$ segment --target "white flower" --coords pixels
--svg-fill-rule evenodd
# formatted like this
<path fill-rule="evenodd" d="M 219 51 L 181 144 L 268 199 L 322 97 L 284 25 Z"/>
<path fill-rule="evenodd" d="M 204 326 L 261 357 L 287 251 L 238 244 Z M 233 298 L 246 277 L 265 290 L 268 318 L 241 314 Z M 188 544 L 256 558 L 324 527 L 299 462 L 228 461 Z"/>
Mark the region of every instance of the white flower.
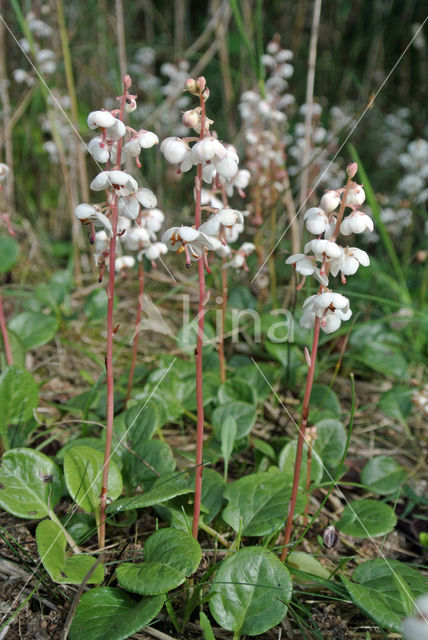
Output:
<path fill-rule="evenodd" d="M 222 159 L 226 157 L 227 153 L 225 146 L 216 138 L 212 136 L 206 136 L 198 141 L 192 148 L 193 153 L 199 163 L 210 161 L 214 161 L 214 163 L 218 163 Z"/>
<path fill-rule="evenodd" d="M 216 165 L 216 170 L 219 175 L 226 179 L 232 179 L 237 175 L 238 171 L 239 158 L 236 152 L 227 148 L 227 153 L 225 157 L 220 160 Z"/>
<path fill-rule="evenodd" d="M 150 148 L 159 143 L 158 136 L 154 133 L 150 131 L 140 130 L 138 136 L 138 140 L 141 148 Z"/>
<path fill-rule="evenodd" d="M 88 149 L 90 153 L 96 161 L 101 163 L 105 163 L 109 160 L 110 156 L 110 151 L 106 145 L 103 141 L 101 137 L 96 137 L 91 140 L 88 144 Z"/>
<path fill-rule="evenodd" d="M 162 242 L 155 242 L 145 249 L 142 250 L 138 255 L 138 260 L 141 260 L 141 256 L 143 255 L 152 262 L 158 259 L 162 255 L 167 253 L 168 249 L 167 245 Z"/>
<path fill-rule="evenodd" d="M 102 213 L 99 208 L 95 206 L 90 204 L 82 203 L 77 206 L 74 211 L 74 214 L 77 219 L 81 221 L 81 223 L 86 225 L 92 222 L 97 226 L 103 226 L 110 237 L 112 237 L 113 233 L 112 226 L 110 221 L 107 216 Z"/>
<path fill-rule="evenodd" d="M 164 156 L 166 160 L 172 164 L 178 164 L 182 162 L 189 148 L 187 144 L 181 139 L 177 137 L 169 137 L 164 139 L 160 146 L 160 149 Z"/>
<path fill-rule="evenodd" d="M 363 188 L 361 185 L 355 184 L 356 185 L 349 189 L 347 195 L 346 199 L 346 203 L 351 205 L 358 206 L 362 205 L 365 200 L 365 193 Z"/>
<path fill-rule="evenodd" d="M 115 263 L 115 268 L 116 272 L 119 272 L 128 268 L 132 268 L 134 266 L 135 262 L 135 258 L 132 256 L 121 256 L 116 258 Z"/>
<path fill-rule="evenodd" d="M 329 226 L 329 219 L 327 214 L 322 208 L 318 207 L 314 207 L 307 210 L 304 216 L 304 220 L 306 221 L 306 227 L 309 232 L 315 235 L 319 235 L 325 232 Z"/>
<path fill-rule="evenodd" d="M 365 251 L 358 248 L 350 247 L 345 247 L 343 254 L 336 259 L 331 261 L 330 273 L 335 277 L 339 271 L 345 276 L 355 274 L 359 266 L 370 266 L 370 260 L 368 255 Z"/>
<path fill-rule="evenodd" d="M 141 221 L 141 225 L 145 227 L 149 232 L 153 234 L 158 232 L 163 224 L 165 217 L 163 213 L 160 209 L 154 208 L 152 209 L 146 209 L 142 211 Z"/>
<path fill-rule="evenodd" d="M 320 204 L 321 208 L 328 213 L 332 212 L 336 209 L 340 202 L 340 197 L 336 191 L 330 190 L 324 193 L 321 199 Z"/>
<path fill-rule="evenodd" d="M 111 140 L 117 140 L 124 136 L 126 132 L 126 128 L 123 122 L 116 118 L 108 111 L 98 110 L 90 113 L 87 119 L 88 128 L 95 129 L 100 128 L 103 132 L 103 136 Z"/>
<path fill-rule="evenodd" d="M 200 226 L 200 231 L 210 236 L 223 238 L 223 227 L 230 228 L 237 224 L 243 224 L 243 217 L 240 211 L 227 208 L 219 210 L 219 212 L 210 216 L 207 221 Z"/>
<path fill-rule="evenodd" d="M 118 196 L 127 196 L 138 191 L 138 185 L 135 179 L 124 171 L 116 170 L 112 171 L 103 171 L 97 175 L 91 183 L 90 188 L 95 191 L 100 191 L 109 187 L 113 188 Z"/>
<path fill-rule="evenodd" d="M 147 230 L 141 226 L 137 226 L 131 228 L 126 234 L 124 241 L 126 247 L 128 251 L 140 251 L 150 245 L 150 236 Z"/>
<path fill-rule="evenodd" d="M 295 254 L 288 257 L 285 264 L 293 264 L 297 272 L 303 276 L 303 281 L 300 283 L 298 288 L 301 289 L 307 276 L 312 275 L 322 284 L 326 286 L 328 285 L 328 279 L 325 274 L 321 275 L 320 270 L 315 263 L 317 258 L 303 254 Z"/>
<path fill-rule="evenodd" d="M 421 595 L 415 600 L 414 605 L 416 610 L 416 614 L 410 617 L 408 617 L 404 620 L 402 630 L 404 640 L 428 640 L 428 594 Z"/>
<path fill-rule="evenodd" d="M 152 209 L 156 208 L 157 204 L 157 199 L 153 192 L 146 188 L 141 188 L 136 191 L 135 196 L 141 206 L 147 209 Z"/>
<path fill-rule="evenodd" d="M 105 231 L 101 230 L 95 233 L 95 250 L 97 254 L 101 254 L 108 250 L 109 244 L 109 238 Z"/>
<path fill-rule="evenodd" d="M 201 258 L 205 250 L 216 250 L 219 245 L 219 241 L 194 228 L 185 226 L 169 228 L 162 236 L 162 242 L 165 243 L 168 249 L 180 253 L 184 251 L 186 255 L 186 266 L 190 266 L 190 262 Z"/>
<path fill-rule="evenodd" d="M 304 249 L 304 253 L 307 254 L 310 250 L 315 254 L 316 259 L 322 261 L 325 256 L 330 259 L 334 258 L 338 258 L 342 254 L 343 250 L 340 246 L 335 243 L 328 240 L 322 239 L 315 239 L 306 243 Z"/>
<path fill-rule="evenodd" d="M 329 334 L 337 330 L 340 326 L 342 321 L 348 320 L 352 314 L 349 304 L 349 300 L 344 296 L 340 294 L 331 292 L 327 292 L 311 296 L 305 300 L 303 306 L 304 312 L 300 320 L 300 324 L 305 328 L 310 329 L 314 327 L 316 316 L 321 318 L 321 327 L 325 333 Z"/>
<path fill-rule="evenodd" d="M 241 253 L 247 257 L 256 249 L 256 245 L 250 242 L 244 242 L 239 249 L 239 253 Z"/>
<path fill-rule="evenodd" d="M 367 230 L 372 231 L 374 228 L 372 219 L 368 215 L 361 211 L 354 211 L 343 220 L 340 227 L 340 230 L 343 235 L 349 235 L 353 233 L 361 233 Z"/>

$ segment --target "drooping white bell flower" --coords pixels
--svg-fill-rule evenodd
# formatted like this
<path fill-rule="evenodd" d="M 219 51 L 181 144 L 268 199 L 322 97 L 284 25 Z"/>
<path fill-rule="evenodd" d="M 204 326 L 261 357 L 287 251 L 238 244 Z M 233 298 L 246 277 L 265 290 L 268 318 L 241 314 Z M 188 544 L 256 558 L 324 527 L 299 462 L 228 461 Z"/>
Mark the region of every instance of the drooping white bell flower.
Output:
<path fill-rule="evenodd" d="M 157 199 L 153 192 L 149 189 L 145 188 L 140 188 L 136 191 L 135 196 L 142 207 L 146 209 L 155 209 L 157 205 Z"/>
<path fill-rule="evenodd" d="M 219 175 L 226 179 L 231 179 L 237 175 L 238 171 L 239 158 L 236 152 L 229 149 L 227 149 L 226 156 L 216 163 L 216 170 Z"/>
<path fill-rule="evenodd" d="M 354 211 L 343 220 L 340 227 L 340 232 L 344 235 L 349 235 L 353 233 L 362 233 L 367 230 L 373 231 L 374 227 L 372 219 L 368 215 L 361 211 Z"/>
<path fill-rule="evenodd" d="M 109 237 L 105 231 L 101 230 L 95 233 L 95 252 L 98 254 L 102 254 L 107 251 L 107 250 L 109 246 Z"/>
<path fill-rule="evenodd" d="M 353 247 L 345 247 L 342 255 L 338 258 L 331 261 L 330 266 L 330 272 L 333 276 L 337 275 L 339 271 L 345 276 L 351 275 L 355 274 L 359 266 L 370 266 L 370 259 L 367 253 L 363 250 Z"/>
<path fill-rule="evenodd" d="M 212 136 L 206 136 L 199 141 L 191 148 L 198 162 L 201 163 L 209 161 L 216 163 L 227 156 L 227 151 L 225 146 L 216 138 Z"/>
<path fill-rule="evenodd" d="M 96 176 L 92 181 L 90 185 L 90 188 L 95 191 L 101 191 L 109 187 L 113 188 L 118 196 L 127 196 L 138 191 L 138 184 L 135 179 L 124 171 L 116 170 L 110 171 L 103 171 Z"/>
<path fill-rule="evenodd" d="M 122 271 L 133 267 L 135 263 L 135 258 L 132 256 L 128 256 L 124 255 L 126 256 L 120 256 L 115 259 L 115 270 L 116 272 L 120 272 Z"/>
<path fill-rule="evenodd" d="M 329 219 L 327 213 L 320 207 L 313 207 L 308 209 L 304 215 L 304 219 L 306 222 L 306 227 L 309 232 L 315 235 L 319 235 L 325 232 L 329 226 Z"/>
<path fill-rule="evenodd" d="M 365 199 L 365 192 L 362 186 L 355 183 L 353 183 L 354 186 L 348 190 L 346 199 L 346 203 L 355 206 L 360 206 L 364 203 Z"/>
<path fill-rule="evenodd" d="M 163 213 L 160 209 L 154 208 L 152 209 L 146 209 L 141 212 L 141 225 L 145 227 L 152 234 L 156 233 L 160 230 L 165 218 Z"/>
<path fill-rule="evenodd" d="M 98 162 L 105 164 L 110 158 L 110 151 L 107 145 L 103 141 L 102 137 L 96 137 L 91 140 L 88 144 L 88 149 L 93 158 Z"/>
<path fill-rule="evenodd" d="M 190 261 L 197 260 L 204 254 L 204 250 L 215 250 L 218 246 L 218 241 L 199 230 L 186 226 L 172 227 L 165 232 L 162 237 L 162 242 L 166 244 L 169 250 L 180 253 L 184 251 L 186 255 L 186 264 L 189 265 Z"/>
<path fill-rule="evenodd" d="M 180 164 L 183 160 L 189 148 L 187 144 L 181 139 L 177 137 L 168 137 L 163 140 L 160 146 L 160 149 L 164 156 L 166 160 L 172 164 Z"/>
<path fill-rule="evenodd" d="M 144 130 L 140 130 L 138 134 L 138 139 L 140 146 L 144 149 L 151 148 L 155 145 L 159 143 L 159 139 L 157 135 L 153 132 Z"/>
<path fill-rule="evenodd" d="M 10 171 L 10 169 L 8 165 L 4 163 L 0 163 L 0 183 L 6 182 L 5 181 Z"/>
<path fill-rule="evenodd" d="M 301 289 L 304 284 L 306 277 L 312 275 L 322 284 L 327 287 L 328 283 L 328 279 L 325 274 L 321 275 L 320 270 L 316 263 L 317 258 L 313 256 L 309 256 L 304 254 L 293 254 L 286 259 L 286 264 L 290 264 L 294 265 L 296 271 L 303 276 L 303 280 L 299 283 L 298 289 Z"/>
<path fill-rule="evenodd" d="M 162 255 L 168 253 L 168 247 L 162 242 L 156 242 L 151 244 L 146 248 L 141 251 L 140 252 L 137 257 L 138 260 L 141 260 L 143 255 L 149 260 L 153 263 L 155 261 Z"/>
<path fill-rule="evenodd" d="M 320 294 L 311 296 L 305 300 L 303 307 L 304 311 L 300 320 L 300 324 L 305 328 L 310 329 L 314 327 L 316 315 L 321 319 L 321 327 L 324 332 L 328 334 L 332 333 L 340 327 L 342 321 L 348 320 L 352 314 L 349 304 L 349 300 L 341 294 L 330 292 Z"/>
<path fill-rule="evenodd" d="M 115 122 L 116 118 L 109 111 L 103 110 L 95 110 L 97 111 L 90 112 L 87 119 L 87 123 L 90 129 L 94 130 L 98 128 L 103 129 L 107 129 L 113 126 Z"/>
<path fill-rule="evenodd" d="M 341 200 L 339 195 L 336 191 L 328 190 L 323 195 L 320 201 L 320 206 L 325 212 L 329 213 L 335 210 L 338 206 Z"/>
<path fill-rule="evenodd" d="M 127 250 L 132 252 L 139 251 L 149 246 L 150 246 L 150 236 L 148 232 L 144 227 L 138 226 L 134 226 L 127 232 L 124 241 Z"/>
<path fill-rule="evenodd" d="M 311 251 L 312 251 L 317 259 L 318 260 L 322 261 L 325 257 L 329 259 L 336 258 L 342 255 L 343 249 L 336 243 L 328 240 L 322 239 L 315 239 L 305 244 L 304 250 L 305 255 Z"/>
<path fill-rule="evenodd" d="M 87 203 L 82 203 L 77 206 L 74 211 L 75 216 L 81 223 L 85 225 L 93 222 L 95 226 L 103 226 L 109 236 L 112 237 L 113 231 L 111 223 L 107 216 L 100 211 L 98 207 Z"/>

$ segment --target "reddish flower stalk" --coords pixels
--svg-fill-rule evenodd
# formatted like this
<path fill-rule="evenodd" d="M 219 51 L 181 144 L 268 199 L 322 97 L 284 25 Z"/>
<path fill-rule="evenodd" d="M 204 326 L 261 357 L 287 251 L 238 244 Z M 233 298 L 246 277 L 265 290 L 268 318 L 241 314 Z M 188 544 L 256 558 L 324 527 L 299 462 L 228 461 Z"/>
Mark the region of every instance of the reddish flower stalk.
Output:
<path fill-rule="evenodd" d="M 313 341 L 310 364 L 302 407 L 300 426 L 298 437 L 293 479 L 292 492 L 289 504 L 287 519 L 284 535 L 283 547 L 280 560 L 285 561 L 287 554 L 290 540 L 299 484 L 300 472 L 302 461 L 303 448 L 309 413 L 309 402 L 313 383 L 320 331 L 321 319 L 317 316 L 315 319 Z M 349 189 L 353 178 L 357 170 L 356 164 L 352 164 L 347 168 L 348 176 L 346 185 L 343 191 L 342 199 L 333 235 L 331 241 L 335 241 L 338 235 L 346 206 L 346 201 Z M 307 472 L 310 486 L 311 461 L 308 450 L 308 463 Z M 329 275 L 330 265 L 326 266 L 326 274 Z"/>
<path fill-rule="evenodd" d="M 199 287 L 198 322 L 198 327 L 197 342 L 195 354 L 196 366 L 196 388 L 197 410 L 197 435 L 195 469 L 195 489 L 192 534 L 197 540 L 198 534 L 201 500 L 203 468 L 203 444 L 204 422 L 203 389 L 203 337 L 205 313 L 204 305 L 205 301 L 205 267 L 203 259 L 201 257 L 198 261 Z M 202 164 L 198 164 L 197 173 L 195 180 L 195 226 L 197 230 L 201 224 L 201 197 L 202 175 Z M 205 102 L 203 98 L 201 89 L 199 89 L 200 102 L 201 106 L 201 119 L 200 140 L 205 136 Z"/>
<path fill-rule="evenodd" d="M 305 435 L 309 413 L 309 402 L 313 384 L 320 331 L 320 318 L 316 317 L 315 321 L 313 341 L 311 355 L 311 364 L 309 368 L 302 407 L 300 426 L 298 438 L 295 463 L 291 498 L 289 504 L 287 519 L 284 535 L 283 549 L 281 555 L 281 560 L 284 561 L 287 555 L 287 547 L 289 543 L 291 535 L 293 518 L 294 516 L 298 490 L 303 449 L 303 445 L 305 440 Z"/>
<path fill-rule="evenodd" d="M 128 381 L 127 392 L 124 404 L 125 409 L 130 398 L 132 389 L 135 370 L 138 349 L 139 331 L 139 327 L 141 320 L 143 304 L 144 284 L 144 268 L 142 259 L 139 263 L 139 290 L 135 332 L 133 342 L 133 349 L 131 365 Z"/>
<path fill-rule="evenodd" d="M 107 320 L 107 344 L 106 365 L 107 387 L 107 413 L 106 436 L 100 505 L 100 519 L 98 533 L 99 545 L 102 549 L 105 545 L 105 529 L 107 494 L 108 480 L 112 441 L 114 413 L 114 383 L 113 360 L 114 314 L 115 270 L 116 247 L 118 212 L 118 195 L 114 194 L 111 222 L 113 231 L 109 246 L 109 278 L 107 290 L 108 299 Z M 131 83 L 130 78 L 126 75 L 123 80 L 124 88 L 120 104 L 119 119 L 123 121 L 124 117 L 124 109 L 128 89 Z M 117 167 L 121 167 L 122 139 L 117 142 Z"/>
<path fill-rule="evenodd" d="M 12 366 L 13 360 L 7 328 L 6 323 L 3 306 L 3 302 L 2 297 L 0 291 L 0 327 L 2 335 L 7 364 Z"/>

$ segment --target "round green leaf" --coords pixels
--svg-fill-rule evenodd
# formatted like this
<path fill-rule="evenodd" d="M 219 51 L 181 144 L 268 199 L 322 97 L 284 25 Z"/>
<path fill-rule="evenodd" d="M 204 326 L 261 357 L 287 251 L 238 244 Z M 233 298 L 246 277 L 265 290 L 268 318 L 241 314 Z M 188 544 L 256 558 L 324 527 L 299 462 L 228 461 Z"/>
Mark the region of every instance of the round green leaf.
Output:
<path fill-rule="evenodd" d="M 320 384 L 314 384 L 311 393 L 311 405 L 318 411 L 328 411 L 332 416 L 339 417 L 341 412 L 340 402 L 335 392 L 331 388 L 326 385 Z"/>
<path fill-rule="evenodd" d="M 8 424 L 19 424 L 28 420 L 33 416 L 33 411 L 38 405 L 38 388 L 37 384 L 29 372 L 14 365 L 9 365 L 0 376 L 0 433 L 4 433 Z"/>
<path fill-rule="evenodd" d="M 396 515 L 390 506 L 379 501 L 368 499 L 350 502 L 344 510 L 341 518 L 336 525 L 339 530 L 348 535 L 358 538 L 365 538 L 371 536 L 378 536 L 387 534 L 394 529 L 397 521 Z"/>
<path fill-rule="evenodd" d="M 24 448 L 10 450 L 4 454 L 0 468 L 0 505 L 7 511 L 18 517 L 34 519 L 41 519 L 49 514 L 61 497 L 63 487 L 60 469 L 50 458 L 35 450 Z"/>
<path fill-rule="evenodd" d="M 255 389 L 247 381 L 237 377 L 227 380 L 227 383 L 221 385 L 218 390 L 217 396 L 219 404 L 225 404 L 232 401 L 243 401 L 254 406 L 257 402 L 257 397 Z"/>
<path fill-rule="evenodd" d="M 284 618 L 287 612 L 287 603 L 291 600 L 292 588 L 292 582 L 289 572 L 276 556 L 266 549 L 257 547 L 249 547 L 239 551 L 222 562 L 211 587 L 209 605 L 211 613 L 219 625 L 228 630 L 234 631 L 237 637 L 241 634 L 247 634 L 251 636 L 262 634 L 276 625 Z"/>
<path fill-rule="evenodd" d="M 369 461 L 364 467 L 361 474 L 361 482 L 369 487 L 375 493 L 383 495 L 387 495 L 398 490 L 407 477 L 406 470 L 396 462 L 396 460 L 388 456 L 377 456 Z"/>
<path fill-rule="evenodd" d="M 303 583 L 311 579 L 310 576 L 318 576 L 327 579 L 330 577 L 331 572 L 324 566 L 312 555 L 302 551 L 292 551 L 287 558 L 287 565 L 293 574 L 293 567 L 295 567 L 299 570 L 305 572 L 309 576 L 302 576 L 298 575 L 295 579 L 296 582 Z"/>
<path fill-rule="evenodd" d="M 378 404 L 379 408 L 385 415 L 402 423 L 406 423 L 406 419 L 410 415 L 412 408 L 412 397 L 414 390 L 410 388 L 399 385 L 397 385 L 382 395 Z"/>
<path fill-rule="evenodd" d="M 227 486 L 223 496 L 229 501 L 227 507 L 223 510 L 222 517 L 236 532 L 241 531 L 242 535 L 249 536 L 260 536 L 270 534 L 281 526 L 285 520 L 291 493 L 291 481 L 289 475 L 278 472 L 266 472 L 252 474 L 242 478 Z M 300 492 L 297 499 L 295 516 L 303 511 L 306 501 L 304 495 Z"/>
<path fill-rule="evenodd" d="M 362 610 L 371 618 L 377 622 L 382 627 L 386 627 L 400 632 L 403 620 L 403 616 L 399 613 L 390 609 L 388 599 L 380 592 L 368 587 L 349 581 L 346 577 L 342 576 L 342 580 L 354 604 Z"/>
<path fill-rule="evenodd" d="M 150 598 L 144 598 L 137 602 L 119 589 L 106 587 L 98 587 L 83 594 L 76 609 L 69 633 L 70 640 L 111 640 L 125 640 L 149 624 L 157 615 L 163 606 L 164 600 L 163 595 Z"/>
<path fill-rule="evenodd" d="M 18 257 L 19 253 L 19 245 L 11 236 L 6 236 L 0 235 L 0 273 L 4 273 L 8 271 L 12 268 L 16 261 Z"/>
<path fill-rule="evenodd" d="M 9 324 L 9 328 L 18 335 L 22 343 L 27 350 L 36 348 L 45 344 L 51 340 L 57 332 L 59 327 L 56 317 L 52 315 L 46 315 L 42 313 L 28 312 L 24 312 L 13 317 Z"/>
<path fill-rule="evenodd" d="M 120 585 L 130 591 L 144 595 L 156 595 L 165 593 L 177 587 L 184 582 L 186 577 L 194 573 L 199 565 L 202 555 L 199 543 L 189 534 L 179 530 L 167 528 L 159 530 L 152 534 L 147 540 L 144 546 L 145 562 L 136 564 L 126 563 L 122 564 L 116 571 L 117 578 Z"/>
<path fill-rule="evenodd" d="M 314 442 L 314 450 L 320 457 L 323 463 L 329 468 L 333 468 L 338 466 L 345 450 L 347 438 L 346 432 L 342 424 L 339 420 L 327 418 L 316 423 L 317 432 L 317 436 Z"/>
<path fill-rule="evenodd" d="M 280 453 L 278 460 L 278 465 L 281 471 L 289 477 L 289 481 L 291 485 L 293 479 L 297 445 L 297 441 L 292 441 L 287 444 Z M 321 481 L 323 474 L 323 465 L 318 453 L 312 450 L 311 473 L 311 482 L 318 485 Z M 306 487 L 307 466 L 308 448 L 305 442 L 303 446 L 302 462 L 299 480 L 299 486 Z"/>
<path fill-rule="evenodd" d="M 130 451 L 125 451 L 122 458 L 124 467 L 123 472 L 126 484 L 133 487 L 148 481 L 152 481 L 161 475 L 167 474 L 175 469 L 175 460 L 171 449 L 167 443 L 157 440 L 139 440 L 136 446 Z"/>
<path fill-rule="evenodd" d="M 12 354 L 12 358 L 15 365 L 18 365 L 21 369 L 25 369 L 25 359 L 26 351 L 18 335 L 8 329 L 8 336 Z M 2 370 L 6 367 L 6 361 L 3 354 L 1 354 L 2 358 L 1 364 Z M 0 345 L 3 345 L 3 339 L 0 335 Z"/>
<path fill-rule="evenodd" d="M 99 451 L 91 447 L 82 445 L 74 447 L 66 452 L 64 459 L 64 473 L 66 485 L 71 497 L 85 512 L 94 512 L 99 506 L 99 498 L 102 486 L 102 478 L 104 459 L 104 455 Z M 108 485 L 108 501 L 116 500 L 122 491 L 122 482 L 121 475 L 115 463 L 111 459 L 110 463 Z"/>
<path fill-rule="evenodd" d="M 81 554 L 77 554 L 69 557 L 65 555 L 66 543 L 66 539 L 62 530 L 58 524 L 50 520 L 44 520 L 37 525 L 36 534 L 36 539 L 39 555 L 44 567 L 54 582 L 65 584 L 80 584 L 96 561 L 92 556 Z M 101 563 L 95 569 L 88 581 L 93 584 L 102 582 L 104 578 L 104 570 Z"/>
<path fill-rule="evenodd" d="M 256 420 L 256 411 L 253 405 L 246 402 L 234 401 L 218 406 L 214 411 L 212 417 L 213 432 L 220 440 L 221 428 L 224 421 L 229 415 L 235 418 L 237 425 L 237 431 L 236 438 L 239 439 L 249 434 Z"/>
<path fill-rule="evenodd" d="M 141 402 L 126 410 L 122 415 L 127 431 L 126 440 L 134 450 L 138 446 L 138 442 L 150 440 L 160 425 L 160 418 L 156 406 L 152 403 Z"/>

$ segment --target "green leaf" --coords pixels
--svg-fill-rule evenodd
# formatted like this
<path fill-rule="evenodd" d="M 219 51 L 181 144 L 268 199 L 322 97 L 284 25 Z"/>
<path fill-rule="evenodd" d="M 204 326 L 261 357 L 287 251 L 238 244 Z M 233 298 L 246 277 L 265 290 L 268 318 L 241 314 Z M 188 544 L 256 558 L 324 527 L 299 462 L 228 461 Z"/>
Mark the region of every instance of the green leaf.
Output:
<path fill-rule="evenodd" d="M 236 532 L 240 531 L 245 536 L 260 536 L 270 534 L 281 526 L 285 520 L 291 493 L 291 481 L 289 475 L 278 472 L 263 472 L 246 476 L 227 486 L 223 496 L 229 501 L 227 507 L 223 510 L 222 517 Z M 300 492 L 297 500 L 295 516 L 303 511 L 305 504 L 305 496 Z"/>
<path fill-rule="evenodd" d="M 144 563 L 123 563 L 116 571 L 117 578 L 120 585 L 127 590 L 144 595 L 156 595 L 168 592 L 182 584 L 188 576 L 194 573 L 199 565 L 202 555 L 201 549 L 198 542 L 189 534 L 176 529 L 169 528 L 158 530 L 147 539 L 144 548 Z"/>
<path fill-rule="evenodd" d="M 96 561 L 96 559 L 88 555 L 79 554 L 68 557 L 65 552 L 66 546 L 66 539 L 62 530 L 58 524 L 50 520 L 44 520 L 37 525 L 36 534 L 36 539 L 38 552 L 44 567 L 54 582 L 65 584 L 80 584 Z M 101 564 L 96 567 L 88 582 L 91 584 L 103 582 L 104 577 L 104 570 Z"/>
<path fill-rule="evenodd" d="M 9 328 L 18 335 L 22 343 L 27 350 L 36 348 L 45 344 L 51 340 L 57 332 L 59 327 L 58 322 L 55 316 L 32 312 L 28 311 L 14 316 L 9 323 Z"/>
<path fill-rule="evenodd" d="M 369 615 L 379 625 L 395 631 L 401 632 L 403 618 L 413 611 L 412 602 L 416 598 L 428 592 L 428 578 L 418 571 L 401 562 L 394 560 L 377 558 L 363 563 L 354 572 L 353 577 L 354 583 L 342 578 L 353 602 Z"/>
<path fill-rule="evenodd" d="M 380 592 L 368 587 L 355 583 L 350 582 L 346 577 L 342 576 L 342 580 L 354 604 L 362 610 L 379 625 L 396 631 L 401 633 L 402 621 L 402 614 L 390 609 L 388 599 Z"/>
<path fill-rule="evenodd" d="M 408 377 L 408 367 L 406 359 L 400 351 L 384 343 L 373 343 L 366 347 L 359 353 L 355 353 L 355 358 L 369 368 L 383 374 L 389 378 L 404 379 Z"/>
<path fill-rule="evenodd" d="M 275 380 L 281 373 L 280 367 L 278 367 L 263 363 L 257 363 L 257 367 L 252 363 L 238 368 L 236 375 L 241 379 L 245 379 L 251 386 L 257 395 L 259 401 L 263 401 L 271 392 L 271 385 L 275 384 Z"/>
<path fill-rule="evenodd" d="M 200 613 L 200 625 L 202 629 L 203 635 L 203 639 L 206 640 L 215 640 L 215 637 L 209 620 L 205 613 L 202 610 Z"/>
<path fill-rule="evenodd" d="M 58 467 L 50 458 L 35 450 L 24 448 L 10 450 L 4 454 L 0 468 L 0 505 L 7 511 L 20 518 L 40 519 L 46 517 L 54 507 L 61 497 L 63 488 L 61 473 Z"/>
<path fill-rule="evenodd" d="M 217 396 L 219 404 L 225 404 L 232 401 L 242 401 L 252 405 L 257 404 L 257 398 L 255 390 L 247 381 L 237 377 L 234 377 L 229 380 L 218 389 Z"/>
<path fill-rule="evenodd" d="M 237 427 L 236 420 L 232 416 L 228 416 L 224 421 L 221 428 L 221 449 L 222 455 L 224 459 L 226 479 L 227 479 L 227 470 L 229 462 L 230 457 L 232 453 L 237 431 Z"/>
<path fill-rule="evenodd" d="M 292 582 L 289 572 L 276 556 L 266 549 L 258 547 L 249 547 L 239 551 L 222 562 L 211 587 L 209 605 L 211 613 L 219 625 L 228 630 L 234 631 L 237 638 L 239 634 L 260 635 L 278 624 L 285 616 L 287 612 L 287 603 L 291 600 L 292 588 Z"/>
<path fill-rule="evenodd" d="M 150 489 L 141 494 L 127 498 L 123 498 L 110 505 L 107 509 L 108 513 L 115 513 L 122 510 L 126 511 L 140 508 L 144 508 L 160 504 L 180 495 L 191 493 L 193 489 L 189 487 L 183 476 L 175 474 L 168 474 L 158 479 Z"/>
<path fill-rule="evenodd" d="M 125 484 L 131 487 L 135 487 L 148 481 L 153 481 L 158 477 L 174 471 L 176 463 L 170 446 L 165 442 L 157 440 L 140 440 L 133 449 L 134 454 L 129 451 L 125 451 L 122 458 L 124 467 L 123 473 L 125 478 Z"/>
<path fill-rule="evenodd" d="M 25 359 L 26 351 L 18 335 L 8 329 L 8 334 L 12 355 L 13 363 L 22 369 L 25 369 Z M 2 360 L 2 369 L 6 368 L 6 361 L 4 360 L 5 364 L 4 365 Z M 2 335 L 1 340 L 0 344 L 3 344 Z"/>
<path fill-rule="evenodd" d="M 15 365 L 9 365 L 0 376 L 0 433 L 4 434 L 8 424 L 18 424 L 28 421 L 33 415 L 33 409 L 37 408 L 38 404 L 38 386 L 30 373 L 24 369 L 21 369 Z"/>
<path fill-rule="evenodd" d="M 382 495 L 387 495 L 398 490 L 407 477 L 407 471 L 391 457 L 387 456 L 378 456 L 371 459 L 364 467 L 361 474 L 361 482 L 370 488 L 375 493 Z"/>
<path fill-rule="evenodd" d="M 85 512 L 95 512 L 99 507 L 99 498 L 102 486 L 102 478 L 104 459 L 104 455 L 95 449 L 84 445 L 74 447 L 66 452 L 64 459 L 64 473 L 66 485 L 71 497 Z M 108 485 L 108 500 L 115 500 L 120 494 L 122 490 L 122 482 L 121 475 L 115 463 L 111 459 L 110 463 Z"/>
<path fill-rule="evenodd" d="M 145 441 L 151 439 L 153 435 L 160 426 L 159 414 L 154 404 L 149 402 L 143 402 L 133 406 L 125 411 L 121 416 L 127 429 L 126 442 L 135 450 L 141 440 Z"/>
<path fill-rule="evenodd" d="M 96 290 L 89 294 L 86 300 L 84 308 L 84 312 L 89 318 L 89 320 L 95 321 L 104 321 L 107 313 L 108 300 L 106 290 L 103 288 Z"/>
<path fill-rule="evenodd" d="M 341 410 L 339 399 L 334 391 L 328 386 L 321 384 L 313 384 L 310 401 L 313 408 L 319 411 L 327 411 L 336 418 L 340 416 Z"/>
<path fill-rule="evenodd" d="M 291 486 L 293 480 L 297 446 L 297 441 L 294 440 L 286 445 L 281 452 L 278 459 L 278 467 L 288 478 Z M 311 472 L 311 483 L 315 484 L 315 485 L 320 483 L 323 475 L 323 465 L 319 456 L 316 451 L 312 451 Z M 303 448 L 301 469 L 299 479 L 299 486 L 306 487 L 307 467 L 308 447 L 306 443 L 304 443 Z"/>
<path fill-rule="evenodd" d="M 70 640 L 107 640 L 125 640 L 149 624 L 157 615 L 163 606 L 164 596 L 157 596 L 149 598 L 144 598 L 137 602 L 119 589 L 107 587 L 98 587 L 83 594 L 76 609 L 69 633 Z"/>
<path fill-rule="evenodd" d="M 325 465 L 330 468 L 335 468 L 340 462 L 346 447 L 347 437 L 346 432 L 342 424 L 339 420 L 327 418 L 316 423 L 317 435 L 313 446 L 315 451 L 320 457 Z"/>
<path fill-rule="evenodd" d="M 393 530 L 397 522 L 397 519 L 394 512 L 390 506 L 379 501 L 368 499 L 350 502 L 344 509 L 341 519 L 336 524 L 337 528 L 345 534 L 358 538 L 364 538 L 372 536 L 379 536 L 384 535 Z"/>
<path fill-rule="evenodd" d="M 239 439 L 247 435 L 251 430 L 256 420 L 256 411 L 253 405 L 251 405 L 245 402 L 233 401 L 219 406 L 215 409 L 212 415 L 212 422 L 214 434 L 220 439 L 221 430 L 224 422 L 230 415 L 236 420 L 237 428 L 236 438 Z"/>
<path fill-rule="evenodd" d="M 412 409 L 412 403 L 411 399 L 414 391 L 407 387 L 396 385 L 392 389 L 381 396 L 378 406 L 381 411 L 387 416 L 398 421 L 402 424 L 406 424 L 406 420 L 410 414 Z"/>
<path fill-rule="evenodd" d="M 331 572 L 324 566 L 313 556 L 305 552 L 299 551 L 292 551 L 287 558 L 287 566 L 290 567 L 291 572 L 293 572 L 293 566 L 303 572 L 307 573 L 309 575 L 304 577 L 298 576 L 295 579 L 296 582 L 303 583 L 311 579 L 311 576 L 316 576 L 327 579 L 330 577 Z"/>
<path fill-rule="evenodd" d="M 15 263 L 18 257 L 19 253 L 19 245 L 11 236 L 6 236 L 0 235 L 0 274 L 5 273 L 11 269 Z"/>

